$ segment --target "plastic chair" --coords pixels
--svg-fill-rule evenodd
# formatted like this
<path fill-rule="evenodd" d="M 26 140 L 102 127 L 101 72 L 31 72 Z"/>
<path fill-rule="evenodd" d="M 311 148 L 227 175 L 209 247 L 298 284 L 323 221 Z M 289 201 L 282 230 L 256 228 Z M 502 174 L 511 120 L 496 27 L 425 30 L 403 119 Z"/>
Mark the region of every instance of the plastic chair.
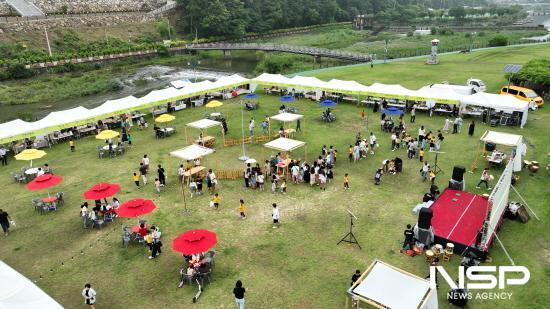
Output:
<path fill-rule="evenodd" d="M 57 204 L 54 202 L 47 205 L 47 210 L 50 211 L 56 211 L 57 209 Z"/>

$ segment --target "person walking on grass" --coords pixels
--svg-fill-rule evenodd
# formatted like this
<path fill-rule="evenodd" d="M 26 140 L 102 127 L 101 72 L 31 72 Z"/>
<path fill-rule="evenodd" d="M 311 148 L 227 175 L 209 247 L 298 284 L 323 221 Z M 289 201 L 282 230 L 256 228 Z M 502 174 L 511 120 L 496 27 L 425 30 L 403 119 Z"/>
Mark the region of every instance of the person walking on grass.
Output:
<path fill-rule="evenodd" d="M 273 228 L 277 228 L 280 224 L 279 222 L 280 216 L 279 210 L 276 203 L 273 203 L 272 206 L 273 207 L 272 210 Z"/>
<path fill-rule="evenodd" d="M 484 183 L 488 191 L 492 189 L 489 185 L 488 183 L 490 179 L 489 169 L 488 168 L 484 168 L 481 175 L 480 180 L 476 186 L 477 189 L 480 189 L 480 185 L 483 183 Z"/>
<path fill-rule="evenodd" d="M 85 304 L 88 305 L 91 309 L 95 309 L 96 296 L 96 292 L 95 290 L 91 288 L 91 284 L 90 283 L 86 283 L 82 292 L 83 293 L 81 293 L 85 301 Z"/>
<path fill-rule="evenodd" d="M 141 189 L 140 183 L 140 179 L 139 175 L 136 175 L 138 174 L 134 172 L 132 178 L 133 181 L 138 188 Z"/>
<path fill-rule="evenodd" d="M 344 190 L 348 190 L 350 189 L 349 182 L 349 176 L 347 172 L 344 176 Z"/>
<path fill-rule="evenodd" d="M 0 226 L 1 226 L 5 236 L 9 236 L 10 221 L 13 222 L 10 217 L 9 214 L 1 209 L 0 210 Z"/>
<path fill-rule="evenodd" d="M 157 168 L 158 177 L 161 186 L 165 186 L 166 184 L 166 177 L 165 170 L 159 163 L 158 165 L 158 170 Z"/>
<path fill-rule="evenodd" d="M 377 170 L 375 174 L 374 181 L 375 181 L 375 185 L 380 185 L 381 179 L 383 172 L 382 168 L 381 168 L 377 169 Z"/>
<path fill-rule="evenodd" d="M 252 117 L 249 123 L 249 128 L 250 136 L 254 136 L 254 131 L 255 123 L 253 118 Z"/>
<path fill-rule="evenodd" d="M 215 193 L 214 197 L 212 198 L 211 203 L 212 207 L 213 207 L 217 210 L 218 210 L 220 202 L 221 202 L 221 197 L 217 194 L 219 193 Z"/>
<path fill-rule="evenodd" d="M 147 168 L 144 164 L 143 162 L 141 163 L 139 168 L 140 174 L 144 184 L 145 186 L 147 183 Z"/>
<path fill-rule="evenodd" d="M 236 283 L 234 290 L 233 288 L 233 293 L 235 297 L 235 301 L 237 305 L 237 309 L 244 309 L 244 302 L 245 304 L 244 293 L 246 292 L 240 279 Z"/>
<path fill-rule="evenodd" d="M 283 179 L 283 180 L 280 187 L 281 191 L 282 194 L 286 194 L 287 192 L 287 186 L 286 179 Z"/>
<path fill-rule="evenodd" d="M 420 173 L 421 171 L 421 175 L 424 182 L 425 181 L 428 179 L 430 168 L 430 166 L 427 160 L 423 164 Z"/>
<path fill-rule="evenodd" d="M 162 234 L 157 227 L 153 226 L 152 225 L 151 229 L 153 241 L 151 255 L 149 258 L 150 260 L 155 258 L 162 253 L 161 246 L 162 248 L 161 236 Z"/>
<path fill-rule="evenodd" d="M 71 152 L 75 152 L 75 143 L 73 139 L 70 139 L 69 142 L 70 150 Z"/>
<path fill-rule="evenodd" d="M 160 191 L 161 193 L 160 189 L 162 185 L 159 179 L 157 178 L 155 178 L 155 188 L 158 195 L 160 196 Z"/>
<path fill-rule="evenodd" d="M 425 153 L 424 148 L 421 148 L 419 152 L 419 161 L 422 162 L 424 161 L 424 157 Z"/>
<path fill-rule="evenodd" d="M 244 203 L 244 200 L 242 199 L 240 199 L 239 211 L 241 219 L 246 219 L 246 213 L 245 215 L 246 207 Z"/>
<path fill-rule="evenodd" d="M 413 123 L 415 122 L 416 106 L 416 105 L 415 103 L 412 107 L 410 114 L 410 122 Z"/>
<path fill-rule="evenodd" d="M 468 130 L 468 134 L 471 138 L 473 136 L 475 129 L 475 121 L 474 123 L 473 119 L 469 125 Z"/>

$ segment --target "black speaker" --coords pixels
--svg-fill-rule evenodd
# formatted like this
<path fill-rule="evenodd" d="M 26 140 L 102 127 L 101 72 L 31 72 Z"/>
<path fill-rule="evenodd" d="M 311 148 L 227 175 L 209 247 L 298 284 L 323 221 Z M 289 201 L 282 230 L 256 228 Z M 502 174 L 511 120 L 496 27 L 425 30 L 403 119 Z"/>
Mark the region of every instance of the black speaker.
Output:
<path fill-rule="evenodd" d="M 464 180 L 464 176 L 466 169 L 464 166 L 457 165 L 453 167 L 452 180 L 454 180 L 458 182 L 462 182 Z"/>
<path fill-rule="evenodd" d="M 488 141 L 485 145 L 485 149 L 487 152 L 491 152 L 495 150 L 496 148 L 496 144 L 489 142 Z"/>
<path fill-rule="evenodd" d="M 421 208 L 419 213 L 418 226 L 420 228 L 425 229 L 429 229 L 431 226 L 431 220 L 433 216 L 433 211 L 429 208 Z"/>
<path fill-rule="evenodd" d="M 449 182 L 448 188 L 450 189 L 463 191 L 464 189 L 464 183 L 462 182 L 455 181 L 451 179 Z"/>

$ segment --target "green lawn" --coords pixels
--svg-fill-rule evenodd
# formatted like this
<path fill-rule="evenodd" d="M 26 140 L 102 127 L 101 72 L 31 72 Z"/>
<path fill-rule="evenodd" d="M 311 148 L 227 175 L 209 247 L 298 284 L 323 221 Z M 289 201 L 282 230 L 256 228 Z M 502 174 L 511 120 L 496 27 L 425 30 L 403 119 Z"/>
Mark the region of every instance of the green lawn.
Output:
<path fill-rule="evenodd" d="M 544 30 L 500 31 L 489 30 L 472 32 L 473 33 L 459 32 L 443 35 L 442 34 L 419 36 L 406 36 L 402 34 L 383 32 L 374 35 L 368 31 L 357 31 L 348 26 L 341 26 L 339 27 L 325 28 L 317 29 L 307 33 L 284 36 L 273 38 L 260 39 L 259 42 L 265 42 L 296 45 L 317 47 L 335 49 L 343 49 L 351 51 L 363 53 L 376 54 L 378 59 L 383 59 L 385 52 L 386 40 L 388 40 L 388 57 L 393 58 L 407 57 L 417 54 L 429 54 L 431 49 L 431 40 L 436 39 L 440 39 L 440 50 L 446 50 L 444 51 L 483 47 L 487 46 L 489 40 L 498 34 L 507 37 L 509 43 L 516 43 L 522 38 L 543 35 L 548 32 Z"/>
<path fill-rule="evenodd" d="M 294 103 L 304 115 L 303 130 L 294 138 L 307 141 L 307 156 L 309 160 L 317 156 L 323 144 L 335 146 L 340 152 L 335 172 L 335 182 L 323 192 L 304 184 L 290 185 L 288 195 L 245 190 L 241 180 L 222 181 L 219 193 L 223 199 L 218 212 L 208 208 L 208 195 L 187 200 L 192 215 L 182 216 L 183 203 L 175 175 L 177 161 L 167 159 L 168 152 L 185 146 L 184 124 L 202 118 L 205 108 L 196 108 L 175 113 L 178 133 L 167 139 L 155 140 L 151 131 L 134 131 L 135 146 L 124 156 L 113 159 L 99 159 L 95 154 L 96 140 L 90 137 L 76 142 L 77 152 L 71 154 L 67 144 L 55 145 L 37 164 L 49 163 L 65 179 L 56 189 L 66 192 L 66 204 L 55 213 L 42 216 L 34 212 L 30 199 L 41 194 L 27 191 L 23 186 L 12 182 L 9 174 L 27 163 L 12 161 L 8 167 L 0 167 L 5 209 L 17 223 L 17 227 L 8 238 L 0 237 L 0 258 L 33 280 L 68 309 L 83 306 L 80 292 L 85 282 L 91 282 L 98 293 L 98 308 L 119 308 L 155 306 L 161 308 L 189 308 L 196 289 L 176 289 L 182 257 L 170 249 L 171 240 L 185 230 L 196 228 L 210 229 L 218 233 L 217 256 L 213 279 L 195 306 L 201 308 L 230 308 L 234 306 L 231 292 L 236 280 L 241 278 L 247 290 L 247 308 L 342 308 L 345 304 L 349 279 L 355 268 L 364 269 L 376 258 L 421 276 L 428 275 L 428 266 L 422 257 L 412 258 L 399 254 L 404 225 L 416 221 L 410 211 L 430 186 L 417 175 L 421 163 L 404 159 L 404 173 L 396 176 L 384 175 L 381 186 L 373 186 L 372 176 L 382 160 L 398 156 L 406 158 L 405 151 L 390 152 L 390 135 L 380 132 L 376 116 L 367 111 L 371 124 L 367 130 L 359 119 L 360 107 L 344 104 L 335 109 L 337 123 L 325 124 L 318 120 L 321 109 L 305 100 Z M 544 308 L 550 295 L 547 286 L 549 270 L 548 227 L 550 212 L 544 201 L 550 194 L 548 172 L 542 170 L 533 176 L 521 171 L 518 189 L 541 219 L 522 224 L 516 221 L 506 221 L 499 235 L 516 264 L 528 266 L 532 275 L 528 285 L 505 290 L 514 293 L 510 301 L 472 301 L 470 308 Z M 502 64 L 510 62 L 521 63 L 548 53 L 548 46 L 478 52 L 464 56 L 444 56 L 440 66 L 427 66 L 420 60 L 378 65 L 373 68 L 358 66 L 315 73 L 323 79 L 337 78 L 369 83 L 376 81 L 416 87 L 443 80 L 463 83 L 470 75 L 484 79 L 492 92 L 503 83 Z M 121 246 L 121 224 L 135 224 L 135 220 L 117 219 L 102 230 L 83 230 L 78 215 L 83 191 L 98 181 L 118 182 L 123 187 L 118 199 L 125 200 L 136 197 L 153 198 L 159 208 L 145 218 L 163 230 L 165 248 L 159 259 L 150 261 L 144 248 L 136 246 L 125 249 Z M 436 179 L 439 186 L 444 187 L 455 164 L 469 166 L 478 154 L 478 138 L 488 127 L 477 123 L 475 138 L 469 138 L 465 133 L 447 136 L 438 160 L 445 173 Z M 547 135 L 550 111 L 545 108 L 530 114 L 526 128 L 497 128 L 497 130 L 525 135 L 529 145 L 527 158 L 547 165 L 550 148 Z M 151 157 L 151 166 L 161 163 L 169 170 L 168 184 L 159 198 L 150 184 L 142 190 L 135 189 L 130 177 L 145 152 Z M 352 164 L 346 162 L 346 150 L 358 131 L 367 134 L 373 130 L 382 146 L 374 157 Z M 223 148 L 218 140 L 216 152 L 204 160 L 204 165 L 215 170 L 242 168 L 239 147 Z M 219 110 L 228 116 L 230 138 L 239 137 L 241 114 L 237 100 L 229 100 Z M 359 218 L 355 231 L 363 250 L 347 245 L 335 245 L 348 229 L 347 209 L 351 209 Z M 252 113 L 245 112 L 246 120 L 253 115 L 258 123 L 262 116 L 275 114 L 280 104 L 276 97 L 260 95 L 261 109 Z M 434 131 L 443 126 L 444 118 L 419 115 L 414 126 L 407 123 L 409 132 L 415 132 L 421 124 Z M 247 154 L 259 160 L 265 160 L 272 152 L 260 145 L 247 145 Z M 271 229 L 270 206 L 274 201 L 280 205 L 282 227 Z M 497 244 L 491 251 L 494 265 L 510 265 L 501 248 Z M 467 190 L 482 194 L 487 191 L 475 190 L 478 173 L 466 175 Z M 242 197 L 248 205 L 248 220 L 238 219 L 238 201 Z M 344 192 L 342 186 L 343 173 L 350 173 L 352 190 Z M 440 306 L 446 309 L 445 296 L 447 286 L 440 282 Z M 443 264 L 453 274 L 460 259 Z M 305 150 L 296 150 L 295 157 L 304 158 Z M 433 162 L 433 154 L 427 154 L 427 160 Z M 220 134 L 211 129 L 210 133 L 220 138 Z M 493 168 L 492 173 L 497 177 L 500 171 Z"/>

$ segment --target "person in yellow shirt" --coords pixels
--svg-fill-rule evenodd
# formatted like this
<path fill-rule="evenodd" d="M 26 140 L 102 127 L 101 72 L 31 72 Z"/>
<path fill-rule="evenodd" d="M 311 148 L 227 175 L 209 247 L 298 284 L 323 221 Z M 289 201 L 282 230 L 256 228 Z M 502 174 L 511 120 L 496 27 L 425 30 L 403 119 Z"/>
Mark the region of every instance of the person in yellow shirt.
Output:
<path fill-rule="evenodd" d="M 75 152 L 75 143 L 73 139 L 70 139 L 69 143 L 70 149 L 71 152 Z"/>
<path fill-rule="evenodd" d="M 220 198 L 217 192 L 212 199 L 212 204 L 215 209 L 218 209 L 219 205 L 221 201 L 221 196 Z"/>
<path fill-rule="evenodd" d="M 152 249 L 153 243 L 153 237 L 151 231 L 149 231 L 144 237 L 145 244 L 147 245 L 149 251 L 153 250 Z"/>
<path fill-rule="evenodd" d="M 354 161 L 353 160 L 353 146 L 351 145 L 349 145 L 348 152 L 348 157 L 350 162 Z"/>
<path fill-rule="evenodd" d="M 419 158 L 420 162 L 423 162 L 424 158 L 424 154 L 425 154 L 424 148 L 421 148 L 419 152 Z"/>
<path fill-rule="evenodd" d="M 347 172 L 344 177 L 344 190 L 349 190 L 350 186 L 349 188 L 349 176 Z"/>
<path fill-rule="evenodd" d="M 142 188 L 140 186 L 140 176 L 136 173 L 134 171 L 132 178 L 132 179 L 138 188 Z"/>
<path fill-rule="evenodd" d="M 242 199 L 240 199 L 240 203 L 239 208 L 240 216 L 242 219 L 246 219 L 245 211 L 246 209 L 244 202 L 244 200 Z"/>

